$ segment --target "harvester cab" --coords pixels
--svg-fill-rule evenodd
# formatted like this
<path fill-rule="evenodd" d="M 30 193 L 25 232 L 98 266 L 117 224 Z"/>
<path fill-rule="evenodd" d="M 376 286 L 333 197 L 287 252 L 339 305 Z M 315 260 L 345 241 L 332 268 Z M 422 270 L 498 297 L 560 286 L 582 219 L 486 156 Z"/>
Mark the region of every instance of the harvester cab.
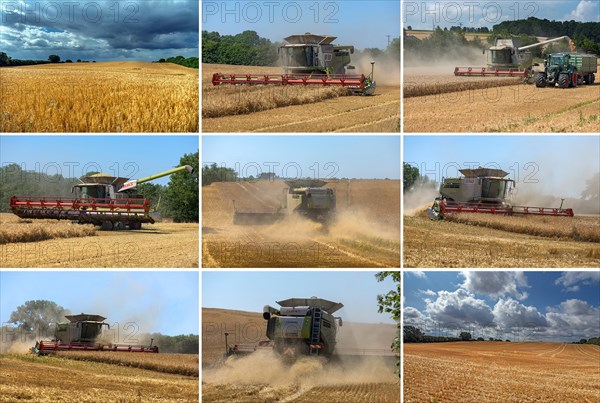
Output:
<path fill-rule="evenodd" d="M 485 168 L 480 167 L 476 169 L 463 169 L 458 171 L 464 176 L 455 178 L 443 178 L 439 188 L 440 196 L 435 199 L 432 207 L 427 209 L 427 214 L 430 219 L 441 220 L 446 214 L 459 213 L 481 213 L 511 215 L 531 215 L 574 216 L 573 209 L 563 209 L 562 205 L 558 208 L 536 207 L 512 206 L 512 199 L 513 191 L 516 187 L 515 181 L 505 177 L 509 174 L 501 169 Z"/>
<path fill-rule="evenodd" d="M 71 192 L 75 194 L 75 199 L 65 199 L 61 197 L 23 197 L 13 196 L 10 200 L 11 211 L 21 218 L 71 220 L 80 223 L 89 223 L 100 226 L 103 230 L 124 229 L 140 230 L 143 223 L 154 223 L 155 221 L 150 214 L 151 210 L 150 200 L 134 193 L 137 185 L 182 171 L 193 173 L 193 167 L 185 165 L 158 174 L 135 180 L 103 174 L 95 174 L 86 176 L 79 180 L 80 182 L 72 187 Z"/>
<path fill-rule="evenodd" d="M 336 208 L 336 199 L 334 189 L 323 187 L 327 182 L 320 180 L 289 180 L 285 182 L 288 186 L 285 205 L 287 214 L 299 214 L 312 220 L 319 222 L 327 222 L 331 220 Z"/>
<path fill-rule="evenodd" d="M 331 356 L 335 348 L 337 331 L 337 326 L 342 326 L 342 319 L 332 315 L 344 306 L 343 304 L 323 299 L 313 297 L 311 298 L 293 298 L 276 302 L 280 305 L 280 309 L 265 305 L 263 309 L 263 317 L 267 322 L 266 337 L 272 341 L 274 351 L 283 357 L 291 359 L 305 355 L 316 355 Z"/>
<path fill-rule="evenodd" d="M 56 325 L 53 339 L 48 341 L 45 340 L 37 341 L 35 346 L 31 350 L 32 353 L 42 355 L 58 351 L 118 351 L 135 352 L 158 353 L 158 347 L 152 345 L 153 339 L 151 341 L 149 346 L 135 345 L 115 344 L 99 341 L 102 335 L 104 328 L 110 329 L 110 325 L 104 322 L 105 317 L 99 315 L 82 313 L 77 315 L 67 315 L 64 317 L 70 321 L 66 323 L 59 323 Z"/>

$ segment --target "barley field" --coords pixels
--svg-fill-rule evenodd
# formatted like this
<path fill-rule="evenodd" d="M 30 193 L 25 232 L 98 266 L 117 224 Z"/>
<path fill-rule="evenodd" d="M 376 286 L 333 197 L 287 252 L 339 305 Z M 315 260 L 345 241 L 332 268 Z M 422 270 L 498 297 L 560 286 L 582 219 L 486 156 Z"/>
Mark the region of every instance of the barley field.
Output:
<path fill-rule="evenodd" d="M 198 402 L 199 384 L 198 377 L 175 374 L 124 365 L 87 361 L 81 361 L 54 356 L 42 357 L 30 354 L 0 354 L 0 402 L 30 401 L 41 402 L 75 401 L 88 403 L 103 402 Z M 165 357 L 168 361 L 173 359 L 170 354 Z M 163 354 L 147 354 L 159 356 Z"/>
<path fill-rule="evenodd" d="M 0 86 L 0 132 L 197 132 L 199 127 L 199 115 L 198 70 L 168 63 L 118 62 L 100 63 L 67 63 L 5 68 L 1 68 L 2 80 Z"/>
<path fill-rule="evenodd" d="M 93 225 L 89 224 L 82 225 L 74 224 L 69 221 L 43 220 L 24 220 L 12 214 L 0 213 L 0 245 L 4 244 L 24 242 L 34 242 L 53 239 L 96 236 L 96 229 Z"/>
<path fill-rule="evenodd" d="M 600 398 L 600 347 L 593 345 L 586 345 L 540 342 L 456 342 L 404 344 L 404 392 L 405 402 L 513 402 L 597 402 Z"/>

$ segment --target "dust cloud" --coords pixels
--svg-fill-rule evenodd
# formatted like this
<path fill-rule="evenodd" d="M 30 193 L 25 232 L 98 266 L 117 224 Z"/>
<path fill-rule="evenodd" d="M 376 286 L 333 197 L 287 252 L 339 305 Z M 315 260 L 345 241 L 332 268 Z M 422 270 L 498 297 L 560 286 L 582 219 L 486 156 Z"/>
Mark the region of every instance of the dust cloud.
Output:
<path fill-rule="evenodd" d="M 400 86 L 400 76 L 401 72 L 400 67 L 400 60 L 397 60 L 385 54 L 375 57 L 374 58 L 367 54 L 360 54 L 362 55 L 352 57 L 352 63 L 356 68 L 356 73 L 366 75 L 370 74 L 372 69 L 371 62 L 375 61 L 374 70 L 374 77 L 378 86 Z M 352 70 L 347 70 L 348 73 L 352 73 Z"/>
<path fill-rule="evenodd" d="M 304 388 L 326 385 L 392 382 L 397 381 L 397 377 L 381 357 L 366 357 L 358 361 L 353 361 L 353 365 L 336 364 L 319 357 L 302 357 L 293 363 L 287 364 L 283 361 L 272 351 L 258 351 L 245 357 L 229 357 L 221 368 L 203 371 L 203 382 L 219 384 L 254 385 L 259 384 L 280 387 L 292 385 L 299 385 Z"/>
<path fill-rule="evenodd" d="M 35 341 L 32 339 L 31 341 L 15 340 L 4 340 L 5 338 L 3 337 L 0 343 L 0 353 L 5 354 L 5 353 L 12 354 L 26 354 L 30 352 L 31 348 L 35 346 Z"/>
<path fill-rule="evenodd" d="M 419 67 L 420 74 L 443 74 L 449 71 L 452 73 L 455 66 L 466 66 L 470 65 L 477 66 L 487 66 L 487 58 L 483 50 L 472 46 L 462 45 L 455 45 L 444 49 L 446 53 L 440 54 L 418 54 L 415 52 L 406 51 L 404 59 L 405 67 Z"/>
<path fill-rule="evenodd" d="M 439 192 L 435 188 L 429 187 L 421 187 L 423 188 L 412 189 L 409 191 L 404 193 L 403 203 L 404 209 L 404 215 L 409 216 L 417 216 L 423 213 L 425 209 L 431 206 L 435 198 L 439 196 Z"/>
<path fill-rule="evenodd" d="M 374 349 L 391 352 L 390 348 L 393 340 L 399 333 L 399 328 L 392 324 L 373 324 L 344 322 L 342 327 L 338 328 L 336 348 L 341 350 L 348 349 Z"/>

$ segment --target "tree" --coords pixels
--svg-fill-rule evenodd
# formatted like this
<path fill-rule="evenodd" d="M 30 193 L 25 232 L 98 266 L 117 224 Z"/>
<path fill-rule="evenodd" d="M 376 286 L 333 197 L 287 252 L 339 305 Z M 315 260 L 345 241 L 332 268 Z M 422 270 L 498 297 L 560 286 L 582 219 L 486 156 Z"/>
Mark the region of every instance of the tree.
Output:
<path fill-rule="evenodd" d="M 73 63 L 72 60 L 68 59 L 64 62 L 67 63 Z"/>
<path fill-rule="evenodd" d="M 485 341 L 483 337 L 479 337 L 478 336 L 477 341 Z"/>
<path fill-rule="evenodd" d="M 77 63 L 81 63 L 83 61 L 81 59 L 77 59 Z"/>
<path fill-rule="evenodd" d="M 590 179 L 586 181 L 586 189 L 581 193 L 581 197 L 585 200 L 596 200 L 600 199 L 600 173 L 595 173 Z"/>
<path fill-rule="evenodd" d="M 8 56 L 5 52 L 0 52 L 0 66 L 7 66 L 9 63 L 10 58 Z"/>
<path fill-rule="evenodd" d="M 168 208 L 172 213 L 175 222 L 199 222 L 199 172 L 199 151 L 192 154 L 185 154 L 180 160 L 179 165 L 189 165 L 194 168 L 194 172 L 190 174 L 186 171 L 177 173 L 171 176 L 167 191 L 165 197 Z"/>
<path fill-rule="evenodd" d="M 26 302 L 11 313 L 9 323 L 16 324 L 19 329 L 29 332 L 34 331 L 41 333 L 46 331 L 54 324 L 64 320 L 64 316 L 70 314 L 70 311 L 52 301 L 44 300 L 32 300 Z"/>
<path fill-rule="evenodd" d="M 403 331 L 403 340 L 405 343 L 416 342 L 421 342 L 423 338 L 424 335 L 420 329 L 414 326 L 410 325 L 405 325 Z"/>
<path fill-rule="evenodd" d="M 378 309 L 379 313 L 384 313 L 382 312 L 390 313 L 393 319 L 397 323 L 398 331 L 397 335 L 392 342 L 391 348 L 397 355 L 397 364 L 396 362 L 398 376 L 400 373 L 400 324 L 401 304 L 400 295 L 401 297 L 400 282 L 401 273 L 397 271 L 385 271 L 374 274 L 378 282 L 385 281 L 386 278 L 390 277 L 396 285 L 395 289 L 390 290 L 387 294 L 377 296 Z"/>
<path fill-rule="evenodd" d="M 161 63 L 165 63 L 167 61 L 163 58 L 162 58 L 157 62 Z"/>
<path fill-rule="evenodd" d="M 472 337 L 471 333 L 467 332 L 461 332 L 459 336 L 459 338 L 463 341 L 469 341 L 473 338 Z"/>
<path fill-rule="evenodd" d="M 583 338 L 584 339 L 580 339 L 579 344 L 585 344 L 587 343 L 587 339 Z"/>
<path fill-rule="evenodd" d="M 419 169 L 405 162 L 403 164 L 403 190 L 406 191 L 410 189 L 415 183 L 419 177 Z"/>
<path fill-rule="evenodd" d="M 60 61 L 60 56 L 56 55 L 50 55 L 48 59 L 51 63 L 59 63 Z"/>

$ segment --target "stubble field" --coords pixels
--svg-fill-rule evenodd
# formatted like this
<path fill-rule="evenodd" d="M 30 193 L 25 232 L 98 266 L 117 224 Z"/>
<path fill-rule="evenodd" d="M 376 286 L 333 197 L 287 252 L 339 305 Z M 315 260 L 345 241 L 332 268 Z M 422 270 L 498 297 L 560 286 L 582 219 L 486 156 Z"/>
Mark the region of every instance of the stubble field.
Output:
<path fill-rule="evenodd" d="M 0 87 L 0 117 L 0 132 L 197 132 L 199 128 L 198 103 L 198 70 L 168 63 L 118 62 L 100 63 L 69 63 L 5 68 L 1 68 L 2 80 Z"/>
<path fill-rule="evenodd" d="M 280 205 L 285 184 L 279 181 L 240 182 L 222 182 L 203 187 L 202 200 L 203 228 L 203 267 L 400 267 L 400 183 L 396 180 L 367 180 L 331 181 L 325 186 L 336 189 L 337 208 L 336 219 L 327 230 L 319 223 L 292 216 L 270 225 L 233 225 L 233 199 L 239 211 L 266 212 L 275 211 Z"/>
<path fill-rule="evenodd" d="M 94 361 L 92 352 L 89 360 L 72 359 L 67 356 L 77 354 L 77 358 L 88 353 L 80 352 L 41 357 L 31 354 L 0 354 L 0 402 L 28 401 L 43 402 L 71 401 L 84 402 L 114 402 L 133 401 L 156 402 L 162 401 L 177 402 L 191 402 L 198 401 L 199 387 L 197 367 L 197 355 L 167 354 L 117 353 L 106 352 L 101 354 L 111 356 L 115 361 L 111 363 Z M 196 375 L 190 374 L 186 375 L 170 373 L 177 366 L 195 366 Z M 152 361 L 157 365 L 151 366 Z"/>
<path fill-rule="evenodd" d="M 198 253 L 198 224 L 191 224 L 159 222 L 152 224 L 144 224 L 141 231 L 101 231 L 76 224 L 68 222 L 47 220 L 33 220 L 20 223 L 18 217 L 9 213 L 0 214 L 3 239 L 11 241 L 7 243 L 0 243 L 0 267 L 87 267 L 92 268 L 115 267 L 198 267 L 199 260 Z M 52 239 L 36 238 L 40 231 L 39 226 L 44 226 L 51 234 L 55 232 L 61 235 L 73 234 L 78 238 L 64 238 L 56 237 Z M 80 231 L 89 231 L 91 236 L 80 237 Z M 3 224 L 7 224 L 6 230 Z"/>
<path fill-rule="evenodd" d="M 487 214 L 458 214 L 441 221 L 433 221 L 428 218 L 423 210 L 412 216 L 404 215 L 404 263 L 406 267 L 533 267 L 551 268 L 572 267 L 600 267 L 600 216 L 552 217 L 525 217 L 491 216 Z"/>
<path fill-rule="evenodd" d="M 472 77 L 454 77 L 453 66 L 440 66 L 435 68 L 409 67 L 404 69 L 405 90 L 404 117 L 404 128 L 407 132 L 600 132 L 600 85 L 584 85 L 577 88 L 564 89 L 554 88 L 537 88 L 533 85 L 522 84 L 518 78 Z"/>
<path fill-rule="evenodd" d="M 223 331 L 229 331 L 228 344 L 255 344 L 260 340 L 265 340 L 266 322 L 258 312 L 247 312 L 210 308 L 202 308 L 203 324 L 202 363 L 203 367 L 202 394 L 203 402 L 269 403 L 282 402 L 309 403 L 321 402 L 342 403 L 400 403 L 400 382 L 394 372 L 393 357 L 370 356 L 338 358 L 329 362 L 315 357 L 304 357 L 293 363 L 284 363 L 269 351 L 260 351 L 245 357 L 230 357 L 224 362 L 223 355 L 225 348 Z M 346 348 L 355 349 L 359 345 L 364 348 L 389 347 L 396 331 L 395 325 L 368 325 L 345 322 L 339 330 L 337 347 L 342 351 Z"/>
<path fill-rule="evenodd" d="M 600 398 L 600 347 L 593 345 L 583 345 L 541 342 L 484 342 L 461 342 L 404 344 L 404 396 L 406 402 L 456 402 L 510 401 L 529 402 L 551 401 L 574 402 L 597 402 Z"/>
<path fill-rule="evenodd" d="M 273 67 L 239 66 L 203 64 L 202 84 L 203 114 L 203 131 L 208 132 L 398 132 L 400 127 L 400 92 L 399 81 L 393 72 L 389 72 L 387 81 L 376 77 L 377 87 L 374 96 L 349 96 L 344 89 L 328 87 L 280 86 L 258 86 L 225 85 L 213 86 L 211 80 L 214 73 L 253 73 L 282 73 L 281 68 Z"/>

